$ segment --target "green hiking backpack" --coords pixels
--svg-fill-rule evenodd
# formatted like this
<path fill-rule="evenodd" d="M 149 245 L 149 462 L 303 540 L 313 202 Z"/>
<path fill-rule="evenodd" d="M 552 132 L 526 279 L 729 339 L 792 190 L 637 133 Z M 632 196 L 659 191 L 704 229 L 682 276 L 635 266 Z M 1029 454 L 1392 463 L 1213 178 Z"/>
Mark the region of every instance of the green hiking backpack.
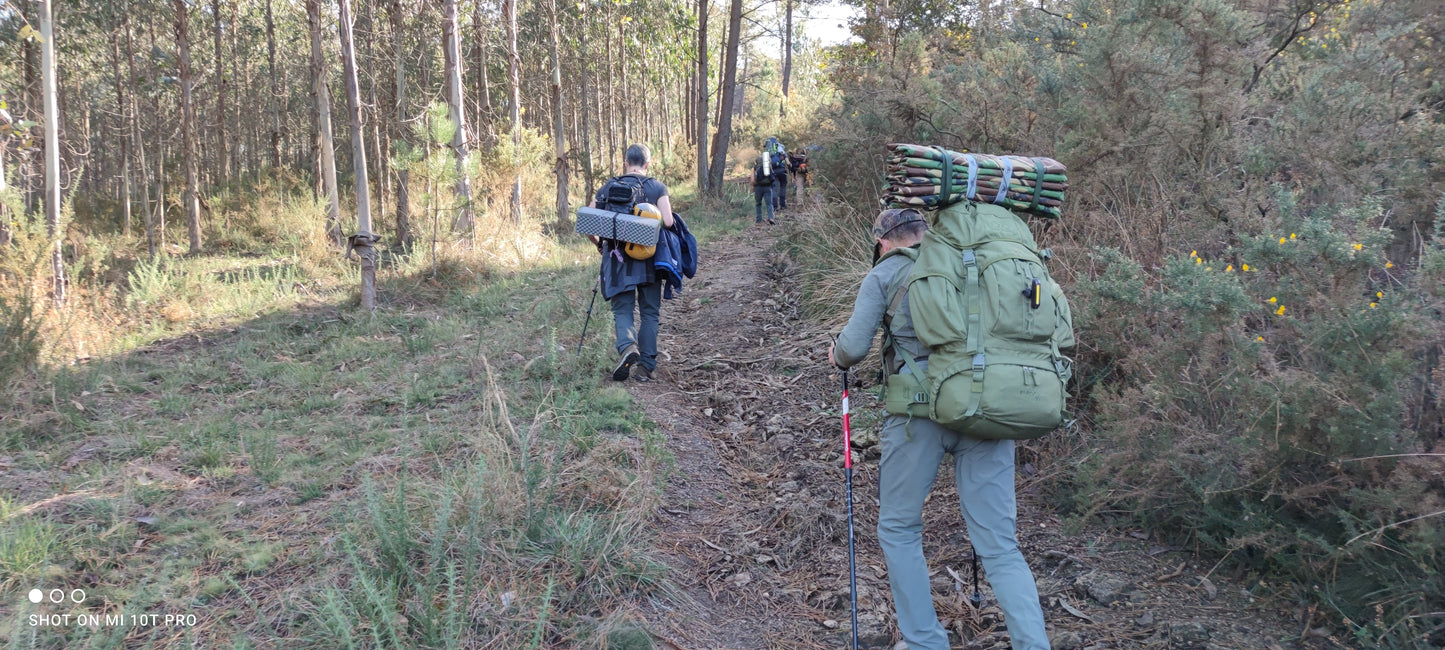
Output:
<path fill-rule="evenodd" d="M 1066 387 L 1072 372 L 1072 361 L 1061 353 L 1075 344 L 1069 307 L 1061 289 L 1051 278 L 1043 262 L 1050 254 L 1040 251 L 1028 227 L 1018 216 L 1003 207 L 969 201 L 955 204 L 937 212 L 924 237 L 907 280 L 894 296 L 887 313 L 890 317 L 907 293 L 915 333 L 930 350 L 928 369 L 921 374 L 903 349 L 892 345 L 912 374 L 889 376 L 884 396 L 889 413 L 926 417 L 952 430 L 982 439 L 1029 439 L 1039 437 L 1065 424 Z"/>

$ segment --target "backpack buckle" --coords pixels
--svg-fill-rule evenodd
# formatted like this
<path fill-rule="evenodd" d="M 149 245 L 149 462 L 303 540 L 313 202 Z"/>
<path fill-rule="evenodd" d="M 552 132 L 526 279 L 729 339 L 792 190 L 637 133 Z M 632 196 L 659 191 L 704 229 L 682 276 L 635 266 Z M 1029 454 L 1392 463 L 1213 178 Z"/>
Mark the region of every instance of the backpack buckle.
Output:
<path fill-rule="evenodd" d="M 972 364 L 972 370 L 975 374 L 974 377 L 975 381 L 981 381 L 981 375 L 985 369 L 985 357 L 984 353 L 978 353 L 973 357 Z"/>
<path fill-rule="evenodd" d="M 1062 356 L 1053 360 L 1053 365 L 1058 376 L 1066 383 L 1072 376 L 1072 370 L 1073 364 L 1071 359 Z"/>
<path fill-rule="evenodd" d="M 928 403 L 927 395 L 923 392 L 919 392 L 914 394 L 913 399 L 912 398 L 913 403 Z"/>
<path fill-rule="evenodd" d="M 965 266 L 976 266 L 976 257 L 974 251 L 970 250 L 963 250 L 962 255 Z"/>

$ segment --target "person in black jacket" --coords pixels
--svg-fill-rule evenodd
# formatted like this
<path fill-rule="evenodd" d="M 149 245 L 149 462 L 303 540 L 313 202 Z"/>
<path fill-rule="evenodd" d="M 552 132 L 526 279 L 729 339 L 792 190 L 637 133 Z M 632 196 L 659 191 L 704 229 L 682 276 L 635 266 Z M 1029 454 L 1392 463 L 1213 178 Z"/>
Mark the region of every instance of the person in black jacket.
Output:
<path fill-rule="evenodd" d="M 763 219 L 763 205 L 767 205 L 767 220 L 769 224 L 774 224 L 774 202 L 773 193 L 775 185 L 772 170 L 767 159 L 768 153 L 763 153 L 756 162 L 753 171 L 753 185 L 755 200 L 755 224 L 760 224 Z"/>
<path fill-rule="evenodd" d="M 630 376 L 639 381 L 650 381 L 657 364 L 657 335 L 659 330 L 663 283 L 657 277 L 651 260 L 636 260 L 622 253 L 615 242 L 609 240 L 600 244 L 603 261 L 601 274 L 603 298 L 609 300 L 615 323 L 616 347 L 619 359 L 612 373 L 613 380 L 622 381 Z M 589 208 L 606 202 L 606 189 L 615 182 L 640 183 L 642 201 L 657 206 L 661 214 L 664 228 L 672 228 L 674 221 L 668 190 L 664 184 L 646 175 L 650 160 L 650 151 L 645 144 L 633 144 L 627 148 L 624 157 L 624 175 L 610 180 L 599 189 Z M 595 244 L 600 242 L 596 236 L 588 236 Z M 640 325 L 634 318 L 640 314 Z"/>

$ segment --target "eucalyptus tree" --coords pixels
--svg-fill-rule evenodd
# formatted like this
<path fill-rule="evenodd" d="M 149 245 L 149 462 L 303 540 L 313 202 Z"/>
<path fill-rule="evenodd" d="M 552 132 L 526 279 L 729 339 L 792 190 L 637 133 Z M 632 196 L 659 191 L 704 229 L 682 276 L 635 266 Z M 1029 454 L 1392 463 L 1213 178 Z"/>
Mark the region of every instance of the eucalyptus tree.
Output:
<path fill-rule="evenodd" d="M 186 212 L 190 252 L 197 255 L 202 249 L 199 209 L 198 160 L 195 107 L 193 97 L 193 85 L 190 50 L 188 6 L 186 0 L 174 0 L 177 48 L 179 52 L 179 70 L 181 90 L 181 127 L 183 143 L 183 164 L 185 172 L 185 184 L 183 188 L 183 206 Z"/>
<path fill-rule="evenodd" d="M 695 82 L 696 103 L 694 111 L 696 122 L 695 140 L 696 144 L 697 176 L 696 180 L 699 190 L 707 189 L 709 176 L 708 153 L 708 85 L 709 74 L 708 69 L 707 27 L 708 23 L 708 0 L 697 0 L 697 8 L 698 24 L 695 55 L 697 63 Z"/>
<path fill-rule="evenodd" d="M 458 28 L 458 14 L 456 0 L 444 0 L 443 35 L 445 58 L 448 111 L 454 131 L 450 146 L 454 151 L 457 169 L 456 192 L 459 203 L 459 210 L 453 227 L 460 232 L 472 229 L 474 220 L 469 173 L 469 156 L 463 98 L 461 49 Z"/>
<path fill-rule="evenodd" d="M 723 177 L 732 129 L 733 108 L 735 98 L 738 56 L 743 8 L 743 0 L 732 0 L 729 16 L 729 23 L 725 54 L 723 63 L 724 69 L 720 99 L 720 116 L 712 152 L 711 173 L 708 184 L 708 191 L 719 196 L 722 191 Z"/>
<path fill-rule="evenodd" d="M 354 44 L 352 14 L 349 0 L 339 0 L 339 18 L 338 23 L 350 128 L 354 177 L 353 185 L 357 207 L 357 231 L 350 239 L 349 249 L 355 249 L 361 261 L 361 307 L 369 311 L 375 310 L 375 293 L 376 253 L 372 245 L 380 239 L 371 230 L 371 221 L 366 153 Z"/>
<path fill-rule="evenodd" d="M 551 89 L 553 116 L 554 173 L 556 177 L 556 220 L 558 232 L 565 232 L 570 224 L 569 214 L 568 175 L 564 112 L 562 89 L 562 72 L 559 45 L 558 17 L 556 0 L 548 0 L 552 71 Z"/>
<path fill-rule="evenodd" d="M 319 0 L 305 0 L 311 57 L 311 77 L 315 102 L 317 133 L 316 139 L 320 162 L 321 181 L 326 199 L 326 229 L 329 237 L 339 246 L 343 244 L 340 216 L 339 199 L 333 145 L 333 134 L 330 116 L 330 97 L 326 82 L 327 63 L 322 51 L 322 18 L 320 12 Z"/>
<path fill-rule="evenodd" d="M 56 68 L 51 0 L 40 0 L 39 6 L 40 16 L 42 98 L 44 109 L 44 204 L 48 233 L 53 241 L 52 263 L 53 279 L 53 301 L 58 306 L 63 306 L 66 299 L 66 282 L 62 247 L 63 235 L 60 213 L 60 140 L 58 131 L 60 119 L 57 99 Z"/>
<path fill-rule="evenodd" d="M 394 82 L 393 95 L 393 114 L 389 126 L 392 148 L 391 155 L 397 158 L 404 157 L 406 144 L 406 103 L 407 94 L 404 21 L 402 0 L 390 0 L 388 7 L 388 16 L 393 47 Z M 396 241 L 404 247 L 409 247 L 412 240 L 409 181 L 409 169 L 399 163 L 396 167 L 397 178 L 396 195 Z"/>
<path fill-rule="evenodd" d="M 517 47 L 517 15 L 516 0 L 502 0 L 503 21 L 506 29 L 508 63 L 510 127 L 512 142 L 515 150 L 519 150 L 521 145 L 522 133 L 520 97 L 520 75 L 521 61 Z M 522 178 L 519 164 L 513 181 L 510 208 L 513 221 L 519 224 L 522 214 Z M 514 154 L 514 163 L 518 163 L 519 151 Z"/>

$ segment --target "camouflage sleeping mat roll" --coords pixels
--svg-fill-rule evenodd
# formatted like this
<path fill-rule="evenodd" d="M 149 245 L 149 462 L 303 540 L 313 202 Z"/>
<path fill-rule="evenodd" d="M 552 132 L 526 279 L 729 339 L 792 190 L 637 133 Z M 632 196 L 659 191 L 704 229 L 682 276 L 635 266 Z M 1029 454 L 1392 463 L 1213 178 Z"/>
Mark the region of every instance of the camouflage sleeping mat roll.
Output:
<path fill-rule="evenodd" d="M 1052 158 L 960 153 L 937 147 L 909 144 L 888 144 L 886 201 L 893 207 L 942 207 L 967 200 L 997 204 L 1018 212 L 1024 212 L 1048 218 L 1059 218 L 1062 202 L 1068 186 L 1065 166 Z"/>

